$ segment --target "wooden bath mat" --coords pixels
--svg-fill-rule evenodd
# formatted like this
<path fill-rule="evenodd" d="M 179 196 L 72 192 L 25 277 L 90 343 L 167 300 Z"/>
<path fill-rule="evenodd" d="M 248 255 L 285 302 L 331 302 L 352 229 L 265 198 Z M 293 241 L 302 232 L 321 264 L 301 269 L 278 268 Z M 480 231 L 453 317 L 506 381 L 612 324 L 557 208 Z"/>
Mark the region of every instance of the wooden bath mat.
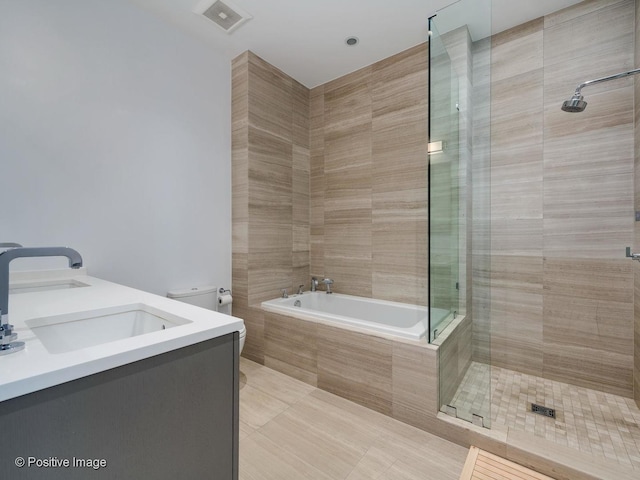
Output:
<path fill-rule="evenodd" d="M 552 478 L 536 472 L 518 464 L 479 449 L 472 445 L 459 480 L 553 480 Z"/>

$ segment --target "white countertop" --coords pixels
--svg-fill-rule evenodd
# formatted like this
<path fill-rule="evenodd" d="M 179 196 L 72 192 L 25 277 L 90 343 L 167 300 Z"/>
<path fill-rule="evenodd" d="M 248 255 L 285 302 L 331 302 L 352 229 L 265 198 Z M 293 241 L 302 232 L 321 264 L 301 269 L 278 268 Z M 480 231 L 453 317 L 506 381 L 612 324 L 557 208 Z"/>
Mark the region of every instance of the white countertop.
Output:
<path fill-rule="evenodd" d="M 241 330 L 244 320 L 88 276 L 85 269 L 75 270 L 69 269 L 60 271 L 12 273 L 11 285 L 66 279 L 72 279 L 90 286 L 84 287 L 10 294 L 9 301 L 9 320 L 18 336 L 17 340 L 25 342 L 25 349 L 11 354 L 0 356 L 0 401 L 6 400 L 173 350 Z M 95 346 L 58 354 L 49 353 L 25 322 L 32 319 L 116 307 L 129 304 L 143 304 L 189 320 L 189 323 L 164 330 L 145 334 Z"/>

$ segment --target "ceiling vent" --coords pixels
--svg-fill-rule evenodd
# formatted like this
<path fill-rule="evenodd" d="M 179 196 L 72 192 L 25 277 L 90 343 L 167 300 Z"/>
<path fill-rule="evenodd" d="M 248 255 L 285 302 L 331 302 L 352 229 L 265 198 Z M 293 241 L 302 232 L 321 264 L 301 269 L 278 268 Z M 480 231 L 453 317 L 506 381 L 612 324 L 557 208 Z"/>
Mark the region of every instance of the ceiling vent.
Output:
<path fill-rule="evenodd" d="M 227 33 L 230 33 L 253 17 L 228 1 L 216 0 L 212 5 L 210 0 L 205 0 L 197 5 L 194 12 L 202 15 L 212 21 Z"/>

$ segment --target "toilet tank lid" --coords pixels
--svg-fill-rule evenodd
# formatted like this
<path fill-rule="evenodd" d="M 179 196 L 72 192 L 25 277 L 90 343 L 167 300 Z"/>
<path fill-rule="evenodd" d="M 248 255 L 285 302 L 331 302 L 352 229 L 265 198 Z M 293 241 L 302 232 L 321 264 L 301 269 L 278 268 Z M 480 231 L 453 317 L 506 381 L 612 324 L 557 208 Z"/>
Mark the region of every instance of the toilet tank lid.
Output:
<path fill-rule="evenodd" d="M 202 286 L 198 287 L 194 287 L 180 290 L 172 290 L 167 293 L 167 297 L 172 298 L 180 298 L 193 296 L 198 295 L 208 294 L 216 291 L 218 289 L 214 286 Z"/>

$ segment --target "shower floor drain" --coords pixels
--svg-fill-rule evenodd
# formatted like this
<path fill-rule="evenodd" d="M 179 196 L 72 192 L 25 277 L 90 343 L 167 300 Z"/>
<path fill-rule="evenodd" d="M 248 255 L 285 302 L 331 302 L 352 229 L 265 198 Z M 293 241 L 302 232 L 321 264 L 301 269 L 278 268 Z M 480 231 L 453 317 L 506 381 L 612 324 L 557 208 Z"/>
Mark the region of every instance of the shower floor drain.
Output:
<path fill-rule="evenodd" d="M 534 413 L 547 417 L 552 418 L 556 418 L 556 413 L 555 409 L 554 409 L 533 403 L 531 405 L 531 411 Z"/>

